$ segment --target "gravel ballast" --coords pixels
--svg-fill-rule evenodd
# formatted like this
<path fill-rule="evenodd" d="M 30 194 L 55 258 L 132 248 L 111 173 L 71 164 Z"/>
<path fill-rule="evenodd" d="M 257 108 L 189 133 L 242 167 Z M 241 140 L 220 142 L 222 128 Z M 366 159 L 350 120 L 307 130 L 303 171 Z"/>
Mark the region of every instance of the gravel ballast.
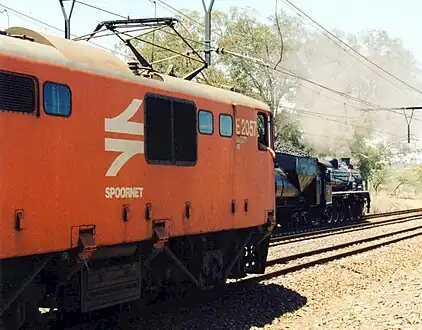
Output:
<path fill-rule="evenodd" d="M 293 288 L 301 295 L 307 298 L 307 305 L 293 313 L 287 313 L 262 328 L 267 329 L 371 329 L 422 329 L 422 267 L 419 259 L 422 254 L 422 235 L 371 251 L 349 257 L 336 261 L 306 269 L 267 281 L 265 283 L 279 283 L 288 288 Z"/>
<path fill-rule="evenodd" d="M 422 219 L 415 219 L 403 223 L 389 224 L 389 225 L 371 228 L 362 228 L 357 231 L 343 233 L 339 232 L 333 233 L 332 235 L 320 238 L 315 238 L 309 237 L 308 240 L 290 243 L 286 242 L 283 244 L 272 246 L 269 251 L 267 261 L 285 256 L 296 254 L 345 243 L 352 241 L 368 238 L 392 232 L 422 225 Z"/>
<path fill-rule="evenodd" d="M 119 325 L 103 324 L 105 328 L 124 329 L 372 329 L 422 329 L 422 266 L 420 261 L 422 254 L 422 235 L 374 250 L 335 261 L 301 270 L 271 279 L 251 288 L 228 294 L 210 303 L 205 303 L 149 315 L 131 322 L 120 322 Z M 349 233 L 347 240 L 354 240 L 362 238 L 360 232 Z M 400 226 L 388 226 L 390 231 L 408 228 L 407 223 Z M 372 230 L 371 235 L 377 235 L 387 232 L 379 227 Z M 307 247 L 318 248 L 327 246 L 327 241 L 321 247 L 316 241 Z M 272 257 L 277 258 L 287 254 L 281 249 Z M 95 328 L 104 328 L 97 323 Z M 416 220 L 411 226 L 417 226 Z"/>

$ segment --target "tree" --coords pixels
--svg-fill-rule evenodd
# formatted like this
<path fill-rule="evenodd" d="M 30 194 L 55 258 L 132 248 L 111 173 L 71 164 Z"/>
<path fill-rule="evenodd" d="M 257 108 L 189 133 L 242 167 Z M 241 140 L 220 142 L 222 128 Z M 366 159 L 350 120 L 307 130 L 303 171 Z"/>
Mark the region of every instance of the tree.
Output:
<path fill-rule="evenodd" d="M 303 141 L 303 138 L 299 123 L 292 115 L 285 111 L 281 111 L 283 112 L 278 112 L 275 116 L 275 125 L 276 129 L 275 136 L 275 149 L 278 151 L 288 150 L 289 146 L 295 148 L 305 152 L 305 153 L 310 154 L 315 151 L 310 145 Z"/>
<path fill-rule="evenodd" d="M 225 22 L 224 33 L 218 40 L 218 48 L 228 48 L 232 52 L 259 59 L 266 63 L 274 64 L 274 69 L 281 61 L 285 66 L 288 62 L 295 67 L 297 51 L 301 43 L 301 38 L 306 37 L 306 30 L 297 18 L 291 17 L 282 12 L 278 16 L 270 17 L 270 24 L 259 23 L 250 11 L 233 8 Z M 223 55 L 220 60 L 227 71 L 232 83 L 245 94 L 261 100 L 269 106 L 275 118 L 276 136 L 276 149 L 280 150 L 281 146 L 290 146 L 306 152 L 312 151 L 310 147 L 303 139 L 300 125 L 296 119 L 283 108 L 282 103 L 294 100 L 294 91 L 297 86 L 297 80 L 251 61 L 247 61 L 242 58 Z"/>
<path fill-rule="evenodd" d="M 356 159 L 356 164 L 358 167 L 364 180 L 373 181 L 375 190 L 377 190 L 381 184 L 385 184 L 386 169 L 391 163 L 391 151 L 387 148 L 385 143 L 381 142 L 376 143 L 370 140 L 373 127 L 373 122 L 369 121 L 366 121 L 363 126 L 355 131 L 353 143 L 350 146 L 350 150 L 353 158 Z"/>
<path fill-rule="evenodd" d="M 370 103 L 386 107 L 399 107 L 403 104 L 414 104 L 416 93 L 349 49 L 337 45 L 320 32 L 309 33 L 306 44 L 301 50 L 307 70 L 306 77 L 334 89 L 339 90 Z M 374 133 L 386 140 L 395 140 L 406 135 L 406 123 L 401 111 L 379 111 L 361 110 L 365 108 L 371 108 L 370 104 L 356 102 L 305 83 L 297 88 L 297 99 L 301 107 L 311 109 L 315 112 L 324 113 L 328 120 L 320 120 L 320 124 L 316 127 L 314 117 L 306 115 L 300 123 L 303 129 L 334 137 L 352 136 L 356 125 L 363 119 L 374 120 Z M 373 62 L 416 87 L 420 89 L 420 70 L 411 53 L 403 47 L 401 40 L 392 38 L 383 30 L 365 30 L 356 35 L 346 34 L 341 31 L 332 31 L 335 35 Z M 420 119 L 413 119 L 412 128 L 413 132 L 422 127 Z M 337 145 L 338 141 L 333 140 L 323 142 Z"/>
<path fill-rule="evenodd" d="M 371 120 L 375 123 L 370 138 L 381 136 L 385 139 L 403 137 L 406 130 L 403 114 L 392 111 L 370 111 L 361 109 L 373 104 L 389 107 L 415 103 L 411 91 L 403 92 L 404 86 L 349 49 L 340 48 L 320 32 L 307 29 L 301 18 L 290 16 L 281 11 L 268 19 L 268 23 L 259 22 L 254 12 L 246 9 L 232 8 L 228 13 L 213 11 L 213 39 L 216 47 L 240 54 L 247 58 L 242 58 L 222 53 L 212 55 L 212 66 L 196 77 L 195 81 L 220 87 L 233 86 L 245 94 L 267 103 L 275 116 L 277 145 L 291 145 L 302 150 L 309 150 L 311 146 L 326 153 L 331 150 L 358 153 L 356 146 L 363 143 L 366 149 L 370 146 L 369 137 L 363 142 L 350 138 L 361 121 Z M 403 47 L 401 40 L 390 37 L 385 31 L 369 30 L 354 35 L 335 30 L 334 34 L 372 61 L 415 86 L 422 89 L 418 80 L 420 72 L 411 53 Z M 182 26 L 178 31 L 202 54 L 203 49 L 204 21 L 202 14 L 194 11 L 182 10 L 185 15 L 178 15 Z M 187 46 L 173 34 L 158 31 L 153 34 L 142 36 L 145 40 L 163 45 L 181 52 L 188 50 Z M 341 91 L 364 101 L 360 103 L 279 72 L 283 69 L 287 69 L 330 88 Z M 153 62 L 174 55 L 145 43 L 137 43 L 136 47 Z M 181 77 L 195 68 L 200 64 L 182 57 L 172 59 L 174 72 Z M 168 71 L 170 62 L 154 63 L 154 68 L 161 72 Z M 413 132 L 422 127 L 416 117 L 412 123 Z M 266 67 L 246 57 L 260 59 L 274 69 Z M 293 113 L 285 109 L 286 105 L 295 109 Z M 363 169 L 368 162 L 359 159 Z M 369 169 L 364 169 L 369 177 L 373 174 Z M 403 126 L 397 124 L 397 120 L 403 120 Z M 390 135 L 382 133 L 389 130 Z"/>
<path fill-rule="evenodd" d="M 386 184 L 387 182 L 388 175 L 389 173 L 387 168 L 386 167 L 374 172 L 372 176 L 372 184 L 376 194 L 379 190 L 381 186 Z"/>
<path fill-rule="evenodd" d="M 218 87 L 231 86 L 239 90 L 244 94 L 260 100 L 267 104 L 275 116 L 277 145 L 288 144 L 303 150 L 309 148 L 302 138 L 302 133 L 296 120 L 281 107 L 282 101 L 293 100 L 296 81 L 277 72 L 241 58 L 229 55 L 221 55 L 213 54 L 213 66 L 194 79 L 198 82 L 213 85 Z M 259 23 L 251 11 L 234 8 L 227 14 L 217 11 L 213 11 L 213 29 L 218 31 L 214 36 L 218 49 L 226 48 L 232 51 L 273 63 L 277 63 L 282 59 L 293 64 L 300 37 L 306 35 L 304 28 L 300 26 L 298 20 L 282 13 L 276 18 L 270 18 L 271 24 Z M 141 37 L 148 42 L 144 43 L 139 41 L 133 42 L 138 50 L 151 62 L 161 61 L 174 55 L 172 52 L 158 49 L 148 43 L 153 43 L 165 46 L 179 52 L 185 52 L 188 48 L 179 37 L 165 31 L 158 31 Z M 203 48 L 202 38 L 203 34 L 203 18 L 199 12 L 183 10 L 184 15 L 178 16 L 182 27 L 177 31 L 197 49 Z M 183 76 L 200 65 L 196 62 L 182 57 L 172 58 L 173 70 L 179 76 Z M 152 64 L 154 69 L 160 72 L 165 72 L 169 70 L 169 61 Z M 283 41 L 280 37 L 278 26 L 281 26 Z"/>

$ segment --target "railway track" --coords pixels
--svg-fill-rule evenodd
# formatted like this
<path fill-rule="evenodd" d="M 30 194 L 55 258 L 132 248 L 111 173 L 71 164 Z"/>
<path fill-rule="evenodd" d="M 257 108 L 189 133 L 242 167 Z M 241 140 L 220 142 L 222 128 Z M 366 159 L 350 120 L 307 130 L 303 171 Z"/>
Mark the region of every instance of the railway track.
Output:
<path fill-rule="evenodd" d="M 142 315 L 159 317 L 164 311 L 178 309 L 181 305 L 185 308 L 194 308 L 200 304 L 210 303 L 222 295 L 225 295 L 244 290 L 276 277 L 340 259 L 350 256 L 355 255 L 422 235 L 422 225 L 417 226 L 367 238 L 327 247 L 302 253 L 287 256 L 267 261 L 267 270 L 266 274 L 253 276 L 245 279 L 228 283 L 209 291 L 205 294 L 201 292 L 190 293 L 176 299 L 172 298 L 167 301 L 149 306 L 144 306 L 140 307 L 135 304 L 127 304 L 126 308 L 118 307 L 113 307 L 95 316 L 91 315 L 90 320 L 84 320 L 76 318 L 70 321 L 62 322 L 64 321 L 49 321 L 49 329 L 79 329 L 86 326 L 90 329 L 98 328 L 98 324 L 101 324 L 101 328 L 109 328 L 122 327 L 122 324 L 131 324 L 131 328 Z M 409 210 L 374 215 L 370 218 L 378 218 L 399 215 L 408 214 L 407 217 L 402 217 L 400 219 L 391 219 L 374 223 L 378 225 L 384 225 L 395 222 L 408 220 L 418 217 L 422 217 L 422 214 L 413 215 L 412 213 L 422 212 L 422 208 L 421 209 Z M 280 269 L 272 270 L 275 266 L 280 266 L 292 262 L 296 264 Z M 343 251 L 355 245 L 360 245 L 354 249 Z M 319 255 L 328 253 L 333 252 L 331 255 L 318 257 Z M 326 234 L 334 229 L 328 229 L 324 232 Z M 310 261 L 309 257 L 316 257 Z M 308 260 L 301 261 L 303 258 Z M 342 228 L 333 228 L 339 230 Z M 367 245 L 373 242 L 377 243 Z"/>
<path fill-rule="evenodd" d="M 371 228 L 408 221 L 422 216 L 422 208 L 405 210 L 383 213 L 367 215 L 360 221 L 353 222 L 349 225 L 340 225 L 321 228 L 314 228 L 301 231 L 284 233 L 271 238 L 270 245 L 278 245 L 301 241 L 310 237 L 315 238 L 324 237 L 336 232 L 350 232 L 364 228 Z M 406 215 L 398 218 L 384 220 L 373 222 L 364 222 L 367 220 L 379 218 L 384 218 L 399 215 Z"/>
<path fill-rule="evenodd" d="M 422 229 L 422 225 L 413 227 L 387 233 L 362 239 L 352 241 L 332 246 L 325 247 L 320 249 L 314 250 L 288 256 L 270 260 L 267 261 L 267 268 L 278 264 L 283 264 L 294 260 L 298 260 L 303 258 L 337 250 L 339 250 L 356 245 L 367 243 L 389 237 L 405 233 L 412 232 L 416 230 Z"/>
<path fill-rule="evenodd" d="M 251 280 L 260 282 L 266 280 L 317 265 L 327 263 L 332 261 L 359 254 L 385 246 L 416 237 L 422 236 L 422 225 L 414 227 L 368 238 L 343 244 L 338 245 L 290 256 L 269 260 L 267 264 L 270 267 L 286 263 L 291 261 L 303 259 L 303 258 L 317 255 L 326 252 L 330 252 L 337 249 L 343 249 L 355 245 L 360 245 L 385 238 L 391 237 L 405 233 L 409 233 L 408 235 L 404 235 L 400 237 L 394 238 L 377 243 L 357 248 L 349 251 L 341 252 L 325 257 L 318 258 L 314 260 L 303 262 L 293 266 L 288 267 L 259 276 L 251 278 Z"/>
<path fill-rule="evenodd" d="M 373 250 L 415 237 L 422 236 L 422 225 L 414 227 L 368 238 L 354 241 L 339 245 L 290 256 L 269 260 L 267 266 L 270 268 L 266 274 L 254 276 L 243 280 L 232 282 L 207 292 L 207 294 L 200 293 L 188 295 L 182 299 L 178 299 L 167 302 L 158 306 L 147 307 L 140 310 L 133 310 L 124 316 L 124 319 L 135 319 L 140 317 L 140 315 L 155 315 L 162 318 L 162 312 L 166 310 L 171 310 L 178 309 L 182 305 L 184 309 L 195 308 L 201 304 L 207 304 L 212 303 L 222 295 L 229 295 L 243 290 L 247 290 L 265 281 L 271 280 L 273 278 L 284 275 L 315 266 Z M 292 261 L 299 261 L 298 263 L 281 269 L 271 270 L 274 266 L 285 264 Z M 328 252 L 335 252 L 339 251 L 331 255 L 318 257 L 318 255 Z M 361 245 L 352 250 L 344 251 L 344 249 L 354 245 Z M 316 259 L 301 262 L 301 260 L 315 255 Z M 367 244 L 374 242 L 374 244 Z"/>
<path fill-rule="evenodd" d="M 292 237 L 284 237 L 283 239 L 275 240 L 270 241 L 270 247 L 279 246 L 279 245 L 295 243 L 302 241 L 321 238 L 331 236 L 334 234 L 342 234 L 369 229 L 385 226 L 397 224 L 407 222 L 412 220 L 416 220 L 422 217 L 422 213 L 418 214 L 391 219 L 367 223 L 358 223 L 342 227 L 341 228 L 329 229 L 308 233 L 308 235 L 292 235 Z"/>

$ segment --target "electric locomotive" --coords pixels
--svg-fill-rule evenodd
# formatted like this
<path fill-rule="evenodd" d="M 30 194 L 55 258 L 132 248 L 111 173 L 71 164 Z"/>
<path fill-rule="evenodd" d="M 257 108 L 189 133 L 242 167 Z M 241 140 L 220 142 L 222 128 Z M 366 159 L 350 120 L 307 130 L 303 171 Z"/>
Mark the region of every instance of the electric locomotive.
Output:
<path fill-rule="evenodd" d="M 11 28 L 0 35 L 0 138 L 0 176 L 0 227 L 1 293 L 0 314 L 4 328 L 18 329 L 38 318 L 38 307 L 56 309 L 63 316 L 89 312 L 134 301 L 144 302 L 191 290 L 205 290 L 226 282 L 227 278 L 240 278 L 265 271 L 270 234 L 275 225 L 275 208 L 273 158 L 269 150 L 273 145 L 273 122 L 268 105 L 244 95 L 155 72 L 147 76 L 134 74 L 133 69 L 112 54 L 86 44 L 22 28 Z"/>

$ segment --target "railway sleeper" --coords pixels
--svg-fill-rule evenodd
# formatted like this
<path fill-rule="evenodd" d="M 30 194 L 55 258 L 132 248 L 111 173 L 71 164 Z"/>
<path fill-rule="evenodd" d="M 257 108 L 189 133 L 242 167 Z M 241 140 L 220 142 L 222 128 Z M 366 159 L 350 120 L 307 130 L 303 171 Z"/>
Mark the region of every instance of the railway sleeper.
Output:
<path fill-rule="evenodd" d="M 196 290 L 206 290 L 225 283 L 228 278 L 241 278 L 250 273 L 264 273 L 270 236 L 265 226 L 237 230 L 180 237 L 168 237 L 163 240 L 157 236 L 151 240 L 137 243 L 100 247 L 91 250 L 86 260 L 81 259 L 81 248 L 48 255 L 24 257 L 2 260 L 2 299 L 0 309 L 4 312 L 1 316 L 3 329 L 18 329 L 29 323 L 34 323 L 40 314 L 39 308 L 50 309 L 51 314 L 63 319 L 73 319 L 106 308 L 136 301 L 143 306 Z"/>

